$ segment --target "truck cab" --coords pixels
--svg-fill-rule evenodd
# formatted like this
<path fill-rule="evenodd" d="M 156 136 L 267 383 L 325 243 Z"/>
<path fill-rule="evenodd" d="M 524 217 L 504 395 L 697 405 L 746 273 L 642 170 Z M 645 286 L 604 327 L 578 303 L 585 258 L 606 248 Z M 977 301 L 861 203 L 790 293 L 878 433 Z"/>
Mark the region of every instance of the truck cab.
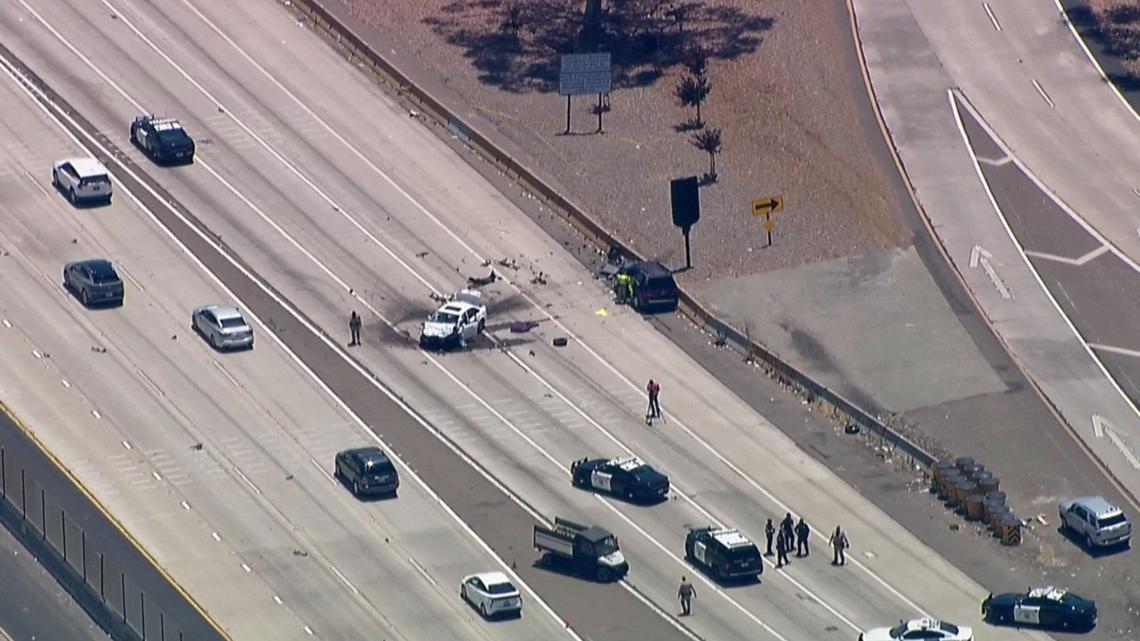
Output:
<path fill-rule="evenodd" d="M 560 564 L 572 568 L 575 573 L 603 582 L 618 580 L 628 573 L 629 567 L 620 549 L 617 538 L 612 532 L 597 526 L 586 526 L 556 516 L 554 528 L 548 528 L 538 524 L 534 526 L 534 547 L 543 554 L 542 562 L 548 565 Z"/>

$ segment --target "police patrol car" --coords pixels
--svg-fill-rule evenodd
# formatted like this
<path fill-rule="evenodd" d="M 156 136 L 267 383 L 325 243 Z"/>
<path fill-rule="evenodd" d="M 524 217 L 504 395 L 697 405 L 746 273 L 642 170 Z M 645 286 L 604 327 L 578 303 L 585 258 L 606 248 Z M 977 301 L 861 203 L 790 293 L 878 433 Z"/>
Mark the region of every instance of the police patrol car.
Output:
<path fill-rule="evenodd" d="M 136 117 L 131 123 L 130 132 L 132 142 L 158 163 L 192 162 L 195 152 L 195 143 L 176 118 L 158 117 L 149 114 Z"/>
<path fill-rule="evenodd" d="M 1090 629 L 1096 625 L 1097 611 L 1095 602 L 1072 593 L 1065 589 L 1052 587 L 1033 588 L 1023 593 L 1006 593 L 988 596 L 982 603 L 982 613 L 985 621 L 996 624 L 1030 625 L 1053 628 L 1074 629 Z"/>
<path fill-rule="evenodd" d="M 594 489 L 623 497 L 629 500 L 652 501 L 665 499 L 670 487 L 668 477 L 635 457 L 608 459 L 580 459 L 571 463 L 572 482 L 575 487 Z"/>
<path fill-rule="evenodd" d="M 763 571 L 762 557 L 757 546 L 737 529 L 710 527 L 689 528 L 685 543 L 686 558 L 696 563 L 720 580 L 735 578 L 758 578 Z"/>
<path fill-rule="evenodd" d="M 974 641 L 974 636 L 971 628 L 966 626 L 960 626 L 947 622 L 928 618 L 900 621 L 899 625 L 891 628 L 879 628 L 866 631 L 859 636 L 859 641 L 903 641 L 914 639 L 937 641 Z"/>

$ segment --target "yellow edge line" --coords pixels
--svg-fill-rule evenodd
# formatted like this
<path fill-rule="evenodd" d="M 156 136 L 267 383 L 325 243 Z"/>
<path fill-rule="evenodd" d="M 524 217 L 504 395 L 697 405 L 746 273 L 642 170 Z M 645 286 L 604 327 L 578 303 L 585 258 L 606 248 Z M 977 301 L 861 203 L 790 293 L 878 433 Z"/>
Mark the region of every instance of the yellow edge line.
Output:
<path fill-rule="evenodd" d="M 174 588 L 191 606 L 220 636 L 228 641 L 233 641 L 232 637 L 214 620 L 198 602 L 166 569 L 122 524 L 72 472 L 68 467 L 64 465 L 16 415 L 4 402 L 0 400 L 0 409 L 35 445 L 44 456 L 48 458 L 120 533 Z"/>

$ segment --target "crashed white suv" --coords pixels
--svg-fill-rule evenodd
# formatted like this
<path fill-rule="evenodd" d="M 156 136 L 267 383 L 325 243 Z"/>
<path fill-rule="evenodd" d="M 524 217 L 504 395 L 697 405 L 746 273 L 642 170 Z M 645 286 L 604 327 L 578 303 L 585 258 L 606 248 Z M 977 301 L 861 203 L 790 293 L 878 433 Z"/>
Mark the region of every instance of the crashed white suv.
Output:
<path fill-rule="evenodd" d="M 485 327 L 487 315 L 486 306 L 482 304 L 480 292 L 473 290 L 463 290 L 429 316 L 423 325 L 420 338 L 420 346 L 426 349 L 446 349 L 464 347 L 481 333 Z"/>

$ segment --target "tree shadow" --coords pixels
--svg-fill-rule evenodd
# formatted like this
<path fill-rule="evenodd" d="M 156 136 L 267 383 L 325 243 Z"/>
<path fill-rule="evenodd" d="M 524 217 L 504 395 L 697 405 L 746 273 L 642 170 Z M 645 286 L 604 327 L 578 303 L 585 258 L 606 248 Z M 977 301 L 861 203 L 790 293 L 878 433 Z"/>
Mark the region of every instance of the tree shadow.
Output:
<path fill-rule="evenodd" d="M 674 131 L 681 133 L 685 133 L 703 129 L 705 125 L 704 122 L 695 118 L 690 118 L 682 122 L 674 125 Z"/>
<path fill-rule="evenodd" d="M 1132 62 L 1140 60 L 1140 6 L 1118 4 L 1102 12 L 1096 12 L 1085 4 L 1066 7 L 1066 14 L 1069 20 L 1083 38 L 1099 45 L 1104 55 L 1115 58 L 1124 63 Z M 1140 88 L 1140 76 L 1126 68 L 1124 73 L 1109 73 L 1110 79 L 1125 91 L 1133 91 Z"/>
<path fill-rule="evenodd" d="M 679 2 L 667 0 L 604 0 L 600 24 L 595 28 L 586 28 L 582 0 L 455 0 L 423 21 L 448 43 L 463 48 L 481 82 L 516 93 L 557 91 L 561 54 L 599 51 L 611 53 L 614 87 L 638 87 L 652 84 L 683 62 L 688 47 L 699 45 L 708 52 L 710 59 L 734 59 L 757 50 L 761 42 L 760 35 L 774 26 L 774 19 L 749 13 L 732 7 L 712 6 L 706 2 Z"/>

